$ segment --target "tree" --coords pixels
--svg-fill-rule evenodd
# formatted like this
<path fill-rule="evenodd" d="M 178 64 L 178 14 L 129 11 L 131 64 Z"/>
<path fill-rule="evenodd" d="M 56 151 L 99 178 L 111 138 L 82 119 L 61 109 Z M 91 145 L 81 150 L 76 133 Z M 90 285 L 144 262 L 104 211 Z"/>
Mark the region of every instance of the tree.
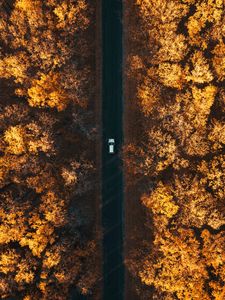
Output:
<path fill-rule="evenodd" d="M 60 78 L 60 74 L 55 74 L 51 73 L 47 75 L 44 74 L 40 75 L 40 80 L 34 80 L 32 83 L 32 87 L 28 90 L 28 94 L 29 98 L 28 101 L 31 106 L 37 106 L 42 107 L 49 106 L 52 108 L 56 107 L 59 111 L 60 111 L 66 108 L 68 101 L 68 97 L 66 94 L 65 89 L 63 89 Z"/>
<path fill-rule="evenodd" d="M 71 100 L 82 106 L 88 101 L 84 96 L 85 92 L 80 96 L 80 89 L 86 88 L 87 76 L 87 68 L 79 65 L 77 57 L 83 64 L 82 53 L 88 52 L 85 39 L 82 37 L 82 33 L 87 29 L 90 23 L 89 16 L 89 7 L 84 0 L 80 0 L 74 3 L 72 0 L 65 0 L 60 4 L 56 1 L 48 0 L 44 4 L 40 1 L 33 2 L 29 0 L 17 0 L 10 15 L 3 14 L 4 20 L 2 24 L 2 31 L 0 37 L 4 44 L 11 49 L 11 55 L 7 55 L 6 47 L 2 47 L 2 58 L 0 61 L 0 68 L 6 70 L 0 74 L 1 77 L 12 78 L 15 83 L 19 84 L 16 88 L 17 95 L 28 100 L 30 106 L 44 106 L 55 107 L 60 111 L 65 109 Z M 70 77 L 68 73 L 68 64 L 71 64 Z M 70 90 L 70 95 L 65 91 Z M 83 51 L 80 47 L 86 47 Z M 73 85 L 69 88 L 72 80 Z"/>
<path fill-rule="evenodd" d="M 45 1 L 15 0 L 9 12 L 1 2 L 0 9 L 1 18 L 0 27 L 0 82 L 2 91 L 0 102 L 0 186 L 1 190 L 0 213 L 0 294 L 2 299 L 19 298 L 26 300 L 37 300 L 42 299 L 63 300 L 68 298 L 72 287 L 82 294 L 89 295 L 96 293 L 95 286 L 99 276 L 98 249 L 95 225 L 94 201 L 89 200 L 90 190 L 95 198 L 94 184 L 95 160 L 91 147 L 95 141 L 90 141 L 89 137 L 94 130 L 95 122 L 93 113 L 89 108 L 93 94 L 94 72 L 93 66 L 94 52 L 92 48 L 94 41 L 94 35 L 89 35 L 88 28 L 92 27 L 93 5 L 83 0 L 51 0 Z"/>
<path fill-rule="evenodd" d="M 134 277 L 140 279 L 135 287 L 140 299 L 212 299 L 224 299 L 224 264 L 223 259 L 224 213 L 223 203 L 224 195 L 224 114 L 225 93 L 222 83 L 224 79 L 224 25 L 225 19 L 223 11 L 224 3 L 220 0 L 206 0 L 202 1 L 190 0 L 151 1 L 127 0 L 128 14 L 126 21 L 128 25 L 127 51 L 128 55 L 127 94 L 127 109 L 129 128 L 124 154 L 127 176 L 130 183 L 128 190 L 132 198 L 132 191 L 137 190 L 140 195 L 140 205 L 143 205 L 145 214 L 140 214 L 140 218 L 146 226 L 145 241 L 140 242 L 139 231 L 137 236 L 131 237 L 135 240 L 128 246 L 139 245 L 128 254 L 127 263 L 128 268 Z M 134 231 L 133 227 L 128 229 Z"/>
<path fill-rule="evenodd" d="M 208 275 L 204 261 L 201 257 L 200 250 L 200 246 L 192 231 L 179 228 L 176 233 L 165 231 L 159 234 L 156 234 L 154 241 L 154 249 L 152 258 L 147 256 L 143 264 L 143 268 L 139 273 L 142 282 L 148 285 L 154 285 L 157 290 L 170 293 L 171 295 L 175 294 L 178 299 L 194 299 L 194 297 L 207 300 L 210 298 L 204 288 L 205 281 L 208 277 Z"/>
<path fill-rule="evenodd" d="M 149 210 L 152 211 L 153 215 L 154 224 L 158 231 L 159 229 L 168 224 L 170 218 L 171 219 L 178 212 L 179 206 L 174 202 L 173 195 L 170 189 L 170 187 L 165 185 L 161 182 L 159 182 L 156 188 L 149 196 L 147 195 L 143 195 L 141 199 L 142 204 Z"/>

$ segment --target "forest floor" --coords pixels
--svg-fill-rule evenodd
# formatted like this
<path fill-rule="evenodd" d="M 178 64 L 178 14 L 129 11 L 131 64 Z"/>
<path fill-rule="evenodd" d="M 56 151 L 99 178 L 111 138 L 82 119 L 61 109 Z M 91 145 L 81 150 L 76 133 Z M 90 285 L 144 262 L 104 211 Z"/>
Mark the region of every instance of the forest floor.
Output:
<path fill-rule="evenodd" d="M 96 197 L 96 226 L 97 238 L 99 241 L 98 249 L 99 253 L 100 261 L 98 262 L 100 266 L 100 276 L 99 283 L 97 287 L 96 296 L 94 300 L 102 299 L 103 285 L 102 262 L 103 257 L 102 240 L 102 224 L 101 217 L 102 219 L 101 210 L 102 205 L 101 190 L 101 168 L 102 170 L 101 161 L 101 153 L 102 145 L 100 133 L 102 129 L 101 126 L 101 84 L 102 80 L 101 75 L 101 47 L 102 49 L 101 40 L 101 5 L 98 0 L 96 5 L 95 12 L 96 17 L 95 20 L 95 53 L 95 96 L 95 121 L 97 130 L 97 134 L 98 138 L 96 144 L 96 166 L 97 176 Z"/>
<path fill-rule="evenodd" d="M 125 262 L 128 260 L 131 253 L 138 250 L 145 240 L 149 240 L 150 234 L 145 224 L 146 214 L 143 207 L 140 202 L 140 198 L 143 193 L 143 189 L 142 184 L 128 174 L 125 165 L 124 168 L 125 185 L 124 198 L 125 221 L 124 242 L 124 254 Z M 130 39 L 132 32 L 131 27 L 135 25 L 135 13 L 132 18 L 132 11 L 129 1 L 125 0 L 126 6 L 130 7 L 123 16 L 124 32 L 124 38 L 123 43 L 124 47 L 123 78 L 124 108 L 124 144 L 136 143 L 141 138 L 142 125 L 140 111 L 135 100 L 137 82 L 132 82 L 132 81 L 128 74 L 129 67 L 128 62 L 130 51 L 135 45 L 132 44 L 132 39 Z M 141 286 L 141 282 L 130 273 L 126 265 L 125 274 L 125 300 L 140 300 L 140 295 L 137 294 L 137 286 Z"/>

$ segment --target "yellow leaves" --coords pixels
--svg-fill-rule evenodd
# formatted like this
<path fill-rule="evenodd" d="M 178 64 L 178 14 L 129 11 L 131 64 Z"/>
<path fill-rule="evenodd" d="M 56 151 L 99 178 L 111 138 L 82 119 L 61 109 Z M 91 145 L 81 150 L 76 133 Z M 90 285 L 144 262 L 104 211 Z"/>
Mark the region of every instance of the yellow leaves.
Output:
<path fill-rule="evenodd" d="M 67 278 L 66 274 L 62 271 L 60 272 L 55 273 L 55 276 L 58 281 L 58 282 L 62 284 L 62 283 L 66 283 L 64 282 L 68 279 Z"/>
<path fill-rule="evenodd" d="M 0 229 L 0 244 L 6 244 L 10 242 L 11 241 L 19 241 L 25 232 L 27 228 L 25 221 L 24 213 L 20 210 L 16 211 L 11 211 L 10 213 L 2 209 L 0 209 L 0 216 L 1 220 Z"/>
<path fill-rule="evenodd" d="M 187 51 L 187 45 L 185 36 L 181 34 L 170 33 L 165 36 L 159 38 L 160 47 L 158 53 L 157 51 L 156 59 L 161 62 L 169 61 L 174 62 L 178 62 L 183 59 Z"/>
<path fill-rule="evenodd" d="M 202 183 L 205 184 L 207 183 L 212 190 L 213 190 L 215 194 L 218 198 L 223 199 L 225 196 L 225 178 L 224 174 L 225 166 L 225 156 L 223 155 L 218 155 L 213 158 L 210 162 L 203 161 L 199 164 L 198 169 L 204 176 L 201 180 Z"/>
<path fill-rule="evenodd" d="M 53 11 L 56 16 L 57 16 L 58 20 L 57 28 L 65 28 L 69 25 L 76 24 L 80 18 L 82 21 L 80 25 L 84 28 L 89 24 L 89 20 L 85 15 L 86 12 L 88 7 L 86 1 L 84 0 L 78 0 L 76 4 L 76 5 L 70 3 L 64 2 L 56 6 Z"/>
<path fill-rule="evenodd" d="M 43 262 L 43 267 L 46 267 L 50 269 L 51 268 L 59 264 L 61 257 L 60 252 L 56 250 L 57 251 L 46 251 L 45 256 Z"/>
<path fill-rule="evenodd" d="M 153 285 L 155 277 L 155 270 L 153 266 L 153 263 L 147 259 L 146 259 L 143 264 L 143 270 L 139 271 L 139 273 L 138 274 L 142 282 L 143 283 L 150 286 L 151 285 Z"/>
<path fill-rule="evenodd" d="M 219 122 L 218 120 L 214 119 L 213 118 L 212 123 L 210 130 L 211 129 L 209 133 L 208 138 L 212 143 L 213 141 L 213 150 L 217 150 L 222 148 L 225 143 L 225 123 L 223 122 Z"/>
<path fill-rule="evenodd" d="M 143 283 L 149 285 L 153 285 L 157 289 L 164 292 L 175 293 L 178 299 L 196 299 L 210 299 L 204 289 L 204 281 L 207 277 L 208 274 L 203 261 L 200 256 L 200 246 L 192 230 L 180 229 L 174 234 L 168 231 L 158 234 L 156 234 L 154 242 L 154 251 L 155 257 L 147 256 L 143 265 L 143 270 L 139 274 Z"/>
<path fill-rule="evenodd" d="M 184 77 L 184 72 L 182 68 L 179 64 L 161 63 L 158 68 L 158 74 L 161 81 L 165 86 L 178 89 L 178 90 L 182 89 L 184 81 L 185 75 Z"/>
<path fill-rule="evenodd" d="M 55 15 L 57 16 L 60 22 L 64 22 L 66 17 L 66 14 L 68 10 L 68 4 L 65 2 L 61 3 L 63 4 L 57 6 L 54 10 Z"/>
<path fill-rule="evenodd" d="M 66 220 L 65 215 L 65 205 L 64 200 L 60 199 L 54 192 L 49 191 L 41 197 L 42 202 L 40 206 L 40 212 L 42 212 L 46 220 L 50 222 L 56 226 L 62 226 L 64 225 Z"/>
<path fill-rule="evenodd" d="M 11 126 L 4 134 L 4 139 L 7 144 L 8 142 L 8 145 L 6 149 L 6 151 L 12 154 L 19 155 L 25 152 L 25 145 L 23 137 L 24 135 L 24 131 L 22 127 L 23 126 L 17 125 L 19 126 Z"/>
<path fill-rule="evenodd" d="M 201 30 L 205 28 L 207 22 L 217 23 L 221 21 L 221 19 L 223 11 L 223 0 L 203 0 L 196 4 L 196 11 L 193 15 L 189 17 L 187 26 L 191 44 L 200 44 L 201 40 L 200 34 Z"/>
<path fill-rule="evenodd" d="M 150 160 L 155 157 L 156 168 L 156 172 L 160 172 L 165 169 L 174 162 L 177 156 L 177 149 L 176 140 L 169 134 L 163 132 L 159 129 L 155 128 L 156 129 L 153 129 L 148 132 L 149 140 L 150 140 L 149 149 L 151 149 L 152 156 L 152 158 L 150 154 L 147 154 L 147 158 L 146 156 L 147 161 Z"/>
<path fill-rule="evenodd" d="M 146 195 L 142 196 L 141 202 L 149 209 L 154 213 L 152 214 L 163 214 L 167 216 L 165 217 L 171 218 L 178 212 L 179 206 L 174 203 L 174 200 L 171 192 L 168 187 L 161 182 L 160 181 L 156 189 L 148 196 Z"/>
<path fill-rule="evenodd" d="M 175 21 L 183 16 L 187 11 L 187 6 L 184 4 L 176 2 L 178 1 L 156 0 L 158 1 L 152 0 L 135 0 L 135 4 L 139 6 L 140 6 L 141 15 L 146 19 L 150 19 L 152 23 L 156 20 L 160 23 L 167 23 Z"/>
<path fill-rule="evenodd" d="M 181 225 L 179 226 L 184 226 L 200 228 L 206 224 L 214 229 L 218 229 L 225 224 L 223 213 L 219 209 L 215 200 L 215 197 L 211 196 L 213 195 L 207 191 L 207 187 L 200 182 L 201 179 L 196 175 L 194 178 L 187 176 L 183 176 L 180 178 L 177 176 L 175 180 L 175 184 L 174 193 L 177 199 L 178 204 L 180 205 L 179 219 L 175 221 Z"/>
<path fill-rule="evenodd" d="M 16 7 L 22 10 L 27 11 L 32 10 L 34 7 L 36 1 L 36 3 L 40 3 L 40 1 L 35 0 L 35 3 L 34 1 L 30 0 L 17 0 L 16 3 Z"/>
<path fill-rule="evenodd" d="M 54 152 L 53 142 L 47 132 L 41 132 L 41 127 L 40 127 L 34 123 L 30 123 L 24 126 L 19 125 L 10 127 L 5 131 L 4 136 L 4 140 L 8 145 L 5 151 L 11 154 L 18 155 L 24 154 L 25 152 L 29 152 L 36 155 L 39 151 L 46 152 Z"/>
<path fill-rule="evenodd" d="M 36 1 L 28 0 L 16 0 L 15 3 L 15 8 L 12 15 L 11 20 L 14 21 L 14 18 L 17 17 L 22 14 L 22 16 L 24 15 L 27 17 L 26 20 L 29 24 L 31 26 L 31 31 L 33 31 L 33 29 L 32 27 L 38 27 L 39 24 L 40 26 L 43 20 L 42 4 L 40 0 L 34 0 Z"/>
<path fill-rule="evenodd" d="M 38 194 L 43 192 L 49 189 L 53 189 L 56 184 L 56 180 L 54 176 L 46 169 L 42 171 L 41 170 L 40 174 L 33 176 L 31 176 L 26 179 L 26 183 L 28 187 L 33 188 Z"/>
<path fill-rule="evenodd" d="M 211 281 L 209 284 L 212 290 L 212 296 L 213 296 L 215 300 L 221 300 L 225 299 L 225 285 L 223 283 L 221 284 L 218 282 Z"/>
<path fill-rule="evenodd" d="M 22 52 L 19 52 L 15 55 L 8 56 L 0 60 L 0 77 L 4 78 L 8 78 L 13 77 L 16 83 L 23 83 L 27 75 L 27 70 L 29 66 L 29 63 L 28 58 L 26 54 Z"/>
<path fill-rule="evenodd" d="M 26 136 L 25 134 L 26 140 L 27 148 L 30 153 L 35 154 L 36 154 L 41 151 L 47 153 L 54 153 L 54 148 L 53 141 L 48 132 L 47 131 L 43 131 L 43 129 L 34 122 L 33 122 L 26 125 Z"/>
<path fill-rule="evenodd" d="M 133 43 L 128 47 L 134 60 L 129 62 L 132 70 L 128 74 L 136 92 L 136 109 L 142 116 L 141 124 L 144 131 L 143 137 L 136 136 L 139 142 L 139 151 L 144 159 L 140 162 L 139 158 L 133 154 L 133 158 L 141 168 L 139 172 L 153 181 L 150 194 L 143 194 L 140 201 L 147 209 L 147 226 L 153 229 L 154 242 L 151 246 L 143 245 L 143 252 L 132 261 L 135 276 L 139 276 L 143 284 L 154 286 L 153 299 L 166 299 L 195 300 L 225 299 L 224 281 L 225 277 L 224 233 L 221 228 L 225 225 L 223 204 L 225 196 L 225 159 L 222 153 L 225 142 L 223 115 L 225 99 L 222 83 L 225 78 L 224 14 L 224 0 L 141 1 L 135 0 L 138 17 L 134 18 L 131 11 L 131 23 L 130 38 Z M 214 233 L 203 230 L 200 240 L 193 228 L 197 228 L 201 231 L 207 225 Z M 136 30 L 140 27 L 144 34 Z M 213 230 L 219 230 L 217 235 Z M 133 23 L 138 20 L 138 25 Z"/>
<path fill-rule="evenodd" d="M 217 87 L 216 87 L 212 85 L 209 85 L 204 88 L 197 88 L 196 86 L 192 86 L 191 91 L 192 89 L 192 94 L 189 99 L 190 103 L 187 106 L 185 113 L 191 121 L 193 125 L 196 129 L 205 129 L 208 117 L 210 113 L 211 108 L 215 100 L 215 98 L 217 91 Z"/>
<path fill-rule="evenodd" d="M 224 251 L 225 243 L 225 237 L 223 231 L 217 234 L 212 234 L 207 230 L 206 229 L 202 231 L 201 236 L 203 240 L 203 248 L 202 253 L 206 260 L 206 264 L 209 266 L 212 266 L 215 270 L 220 271 L 219 267 L 222 266 L 224 267 L 225 263 L 225 255 Z"/>
<path fill-rule="evenodd" d="M 217 74 L 219 80 L 222 81 L 225 79 L 225 44 L 222 42 L 220 42 L 215 48 L 213 51 L 214 55 L 215 54 L 212 60 L 213 64 L 213 66 Z"/>
<path fill-rule="evenodd" d="M 40 79 L 41 80 L 33 80 L 32 85 L 32 86 L 28 91 L 29 98 L 28 101 L 31 106 L 43 107 L 47 107 L 48 106 L 52 108 L 57 108 L 58 111 L 61 111 L 65 109 L 67 105 L 68 99 L 65 90 L 62 85 L 61 78 L 60 74 L 51 72 L 52 73 L 46 74 L 41 74 Z"/>
<path fill-rule="evenodd" d="M 214 102 L 216 93 L 218 88 L 212 85 L 209 85 L 202 89 L 200 89 L 194 86 L 192 87 L 193 103 L 196 110 L 197 111 L 202 113 L 209 114 L 210 109 Z"/>
<path fill-rule="evenodd" d="M 62 170 L 61 174 L 65 182 L 65 185 L 68 186 L 72 185 L 76 183 L 77 183 L 78 177 L 75 171 L 73 170 L 68 169 L 66 168 L 62 168 Z"/>
<path fill-rule="evenodd" d="M 137 96 L 139 100 L 143 113 L 147 116 L 151 113 L 154 106 L 159 100 L 160 96 L 160 87 L 156 84 L 154 84 L 147 76 L 143 81 L 141 85 L 138 87 Z"/>
<path fill-rule="evenodd" d="M 1 253 L 0 258 L 0 272 L 6 274 L 10 273 L 8 272 L 13 272 L 16 270 L 18 261 L 19 261 L 20 257 L 16 252 L 15 250 L 8 250 L 6 251 Z"/>
<path fill-rule="evenodd" d="M 202 52 L 198 51 L 199 52 L 195 52 L 191 59 L 192 63 L 194 67 L 192 71 L 191 70 L 191 74 L 186 76 L 186 80 L 188 81 L 192 81 L 195 83 L 208 83 L 212 81 L 213 80 L 213 76 L 210 70 L 209 65 Z"/>
<path fill-rule="evenodd" d="M 65 137 L 61 137 L 67 130 L 59 124 L 64 119 L 65 115 L 46 109 L 37 111 L 36 107 L 53 108 L 59 111 L 65 110 L 70 100 L 79 103 L 83 110 L 87 105 L 89 94 L 88 90 L 93 66 L 89 66 L 90 51 L 84 30 L 89 24 L 89 12 L 93 15 L 89 3 L 85 0 L 66 1 L 50 0 L 43 1 L 37 0 L 14 0 L 8 13 L 3 8 L 0 35 L 1 52 L 0 65 L 0 75 L 5 91 L 2 96 L 2 101 L 0 119 L 1 126 L 0 157 L 0 186 L 1 190 L 0 213 L 0 243 L 1 247 L 0 260 L 0 297 L 7 298 L 13 298 L 18 296 L 25 300 L 34 299 L 52 299 L 56 297 L 60 299 L 67 298 L 71 284 L 78 282 L 80 278 L 92 264 L 91 259 L 87 259 L 85 250 L 80 248 L 72 257 L 71 252 L 78 248 L 79 244 L 90 249 L 91 245 L 86 243 L 89 237 L 82 237 L 82 228 L 78 225 L 84 222 L 81 216 L 71 206 L 74 190 L 67 188 L 75 184 L 79 179 L 83 179 L 77 193 L 85 193 L 88 188 L 93 167 L 84 154 L 83 162 L 76 169 L 73 164 L 75 159 L 73 154 L 67 153 L 63 159 L 51 157 L 56 154 L 55 146 L 59 139 L 63 145 L 78 141 L 81 137 L 74 138 L 68 133 Z M 65 113 L 76 124 L 81 120 L 74 120 L 73 111 Z M 58 278 L 64 283 L 62 289 L 57 289 L 60 285 Z M 81 64 L 77 63 L 75 57 L 81 56 Z M 83 292 L 88 289 L 86 286 L 82 286 Z M 80 115 L 81 108 L 75 113 Z M 75 32 L 78 34 L 77 44 Z M 95 250 L 92 255 L 96 256 Z"/>
<path fill-rule="evenodd" d="M 40 257 L 42 253 L 45 249 L 48 244 L 52 244 L 53 243 L 55 239 L 54 232 L 54 227 L 45 220 L 41 219 L 38 215 L 34 214 L 31 218 L 30 216 L 29 222 L 31 227 L 34 231 L 32 232 L 28 232 L 21 238 L 19 242 L 22 247 L 27 246 L 29 247 L 32 252 L 34 256 Z"/>
<path fill-rule="evenodd" d="M 194 17 L 190 17 L 188 21 L 187 28 L 188 28 L 188 32 L 190 37 L 193 38 L 199 33 L 203 25 L 203 22 L 202 21 L 195 18 Z"/>
<path fill-rule="evenodd" d="M 45 292 L 46 291 L 47 283 L 42 281 L 39 283 L 39 289 L 43 292 Z"/>
<path fill-rule="evenodd" d="M 28 284 L 33 282 L 35 275 L 35 273 L 33 271 L 29 270 L 29 262 L 25 261 L 27 260 L 22 260 L 18 265 L 18 271 L 16 272 L 15 281 L 18 283 L 24 283 Z"/>
<path fill-rule="evenodd" d="M 28 141 L 27 146 L 30 153 L 36 154 L 40 151 L 47 153 L 48 152 L 51 150 L 52 150 L 52 143 L 53 143 L 49 138 L 48 134 L 47 133 L 43 133 L 43 136 L 39 139 L 41 140 L 34 140 Z"/>

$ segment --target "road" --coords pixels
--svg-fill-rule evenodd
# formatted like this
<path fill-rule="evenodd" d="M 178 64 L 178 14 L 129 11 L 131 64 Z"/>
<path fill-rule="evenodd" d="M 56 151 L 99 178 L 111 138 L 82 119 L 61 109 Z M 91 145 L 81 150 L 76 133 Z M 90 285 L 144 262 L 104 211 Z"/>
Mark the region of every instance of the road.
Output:
<path fill-rule="evenodd" d="M 123 111 L 122 90 L 122 21 L 122 0 L 102 0 L 102 124 L 103 128 L 102 163 L 102 213 L 103 235 L 103 276 L 104 280 L 103 297 L 104 300 L 122 300 L 124 293 L 124 277 L 123 252 L 123 185 L 122 162 L 120 156 L 120 152 L 123 140 L 123 122 L 122 115 Z M 107 138 L 115 138 L 116 144 L 116 153 L 113 155 L 108 153 Z"/>

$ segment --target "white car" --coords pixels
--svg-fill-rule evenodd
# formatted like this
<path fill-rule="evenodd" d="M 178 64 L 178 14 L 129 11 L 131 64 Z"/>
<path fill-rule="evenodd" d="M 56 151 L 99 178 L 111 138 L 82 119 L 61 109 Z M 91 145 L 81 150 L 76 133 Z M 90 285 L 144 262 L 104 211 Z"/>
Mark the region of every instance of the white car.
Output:
<path fill-rule="evenodd" d="M 115 147 L 115 139 L 110 138 L 109 140 L 108 138 L 108 142 L 109 152 L 110 154 L 114 154 L 115 152 L 114 145 Z"/>

